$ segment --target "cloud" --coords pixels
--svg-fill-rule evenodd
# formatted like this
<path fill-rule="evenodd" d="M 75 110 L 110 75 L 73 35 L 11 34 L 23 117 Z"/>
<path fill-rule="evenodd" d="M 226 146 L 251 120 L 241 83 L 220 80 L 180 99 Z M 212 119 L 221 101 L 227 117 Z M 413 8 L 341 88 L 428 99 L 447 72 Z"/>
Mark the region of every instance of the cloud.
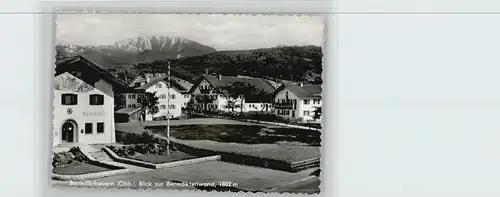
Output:
<path fill-rule="evenodd" d="M 219 15 L 149 14 L 58 14 L 56 21 L 56 38 L 58 43 L 64 43 L 82 45 L 93 45 L 110 44 L 116 41 L 141 36 L 152 36 L 156 35 L 177 36 L 189 39 L 215 48 L 219 50 L 228 50 L 273 47 L 279 45 L 316 45 L 321 46 L 323 42 L 323 18 L 318 16 L 285 16 Z"/>

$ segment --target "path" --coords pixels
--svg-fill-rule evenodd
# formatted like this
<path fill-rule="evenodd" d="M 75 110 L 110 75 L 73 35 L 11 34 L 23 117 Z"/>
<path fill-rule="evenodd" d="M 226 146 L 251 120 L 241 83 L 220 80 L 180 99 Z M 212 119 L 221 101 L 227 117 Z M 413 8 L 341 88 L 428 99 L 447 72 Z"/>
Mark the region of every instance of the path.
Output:
<path fill-rule="evenodd" d="M 154 169 L 146 168 L 142 167 L 128 164 L 114 161 L 114 160 L 107 155 L 102 149 L 105 145 L 101 144 L 97 144 L 95 145 L 81 145 L 79 146 L 81 151 L 86 155 L 91 157 L 103 163 L 110 164 L 110 165 L 123 167 L 130 170 L 134 172 L 141 172 L 150 171 Z"/>
<path fill-rule="evenodd" d="M 169 121 L 172 126 L 185 125 L 189 125 L 210 124 L 227 124 L 246 125 L 254 125 L 269 126 L 273 126 L 273 125 L 254 123 L 235 120 L 224 119 L 212 118 L 194 118 L 192 119 L 173 120 Z M 163 126 L 167 125 L 167 121 L 146 121 L 141 124 L 144 126 Z"/>

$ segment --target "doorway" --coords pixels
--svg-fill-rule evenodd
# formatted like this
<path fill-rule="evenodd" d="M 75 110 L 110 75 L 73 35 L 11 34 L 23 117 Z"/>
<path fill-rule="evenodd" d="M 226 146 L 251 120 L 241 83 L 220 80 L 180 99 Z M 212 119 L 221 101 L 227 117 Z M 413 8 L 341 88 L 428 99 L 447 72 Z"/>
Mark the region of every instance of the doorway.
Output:
<path fill-rule="evenodd" d="M 69 120 L 65 122 L 64 122 L 62 126 L 62 141 L 64 142 L 73 143 L 71 142 L 76 142 L 75 135 L 76 137 L 77 126 L 75 122 Z"/>

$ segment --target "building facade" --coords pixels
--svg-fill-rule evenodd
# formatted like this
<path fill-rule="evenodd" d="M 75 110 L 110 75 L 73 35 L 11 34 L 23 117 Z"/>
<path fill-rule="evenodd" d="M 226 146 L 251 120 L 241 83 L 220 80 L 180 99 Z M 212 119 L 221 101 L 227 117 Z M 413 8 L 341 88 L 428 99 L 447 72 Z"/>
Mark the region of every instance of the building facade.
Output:
<path fill-rule="evenodd" d="M 323 103 L 321 95 L 322 91 L 321 85 L 290 84 L 284 84 L 276 90 L 274 107 L 276 115 L 286 118 L 291 119 L 295 119 L 301 122 L 321 122 L 321 116 L 315 119 L 315 114 L 317 109 L 322 107 L 322 103 Z"/>
<path fill-rule="evenodd" d="M 56 63 L 56 73 L 54 79 L 54 97 L 53 102 L 54 106 L 53 133 L 53 146 L 65 143 L 81 143 L 86 144 L 111 143 L 115 143 L 114 106 L 114 96 L 115 92 L 122 92 L 133 91 L 128 86 L 108 73 L 104 70 L 87 59 L 81 56 L 77 56 L 62 60 Z"/>
<path fill-rule="evenodd" d="M 175 78 L 171 78 L 170 88 L 168 87 L 167 76 L 163 75 L 152 77 L 148 76 L 144 79 L 137 79 L 132 83 L 134 89 L 139 93 L 131 93 L 125 94 L 125 103 L 127 108 L 141 108 L 139 101 L 139 97 L 142 96 L 142 92 L 156 93 L 155 94 L 158 99 L 158 112 L 152 115 L 146 108 L 145 112 L 145 116 L 144 120 L 149 121 L 153 120 L 155 118 L 166 118 L 170 113 L 170 118 L 176 118 L 182 115 L 182 109 L 186 106 L 189 101 L 190 97 L 187 93 L 188 89 L 178 83 Z"/>
<path fill-rule="evenodd" d="M 240 111 L 247 112 L 272 112 L 272 104 L 263 100 L 255 99 L 250 100 L 243 97 L 231 98 L 225 90 L 221 89 L 237 82 L 247 83 L 270 94 L 275 90 L 271 84 L 262 79 L 245 77 L 244 79 L 236 76 L 221 76 L 203 75 L 193 86 L 190 91 L 191 94 L 195 103 L 195 108 L 203 110 L 217 110 L 229 112 L 231 111 L 240 112 Z"/>

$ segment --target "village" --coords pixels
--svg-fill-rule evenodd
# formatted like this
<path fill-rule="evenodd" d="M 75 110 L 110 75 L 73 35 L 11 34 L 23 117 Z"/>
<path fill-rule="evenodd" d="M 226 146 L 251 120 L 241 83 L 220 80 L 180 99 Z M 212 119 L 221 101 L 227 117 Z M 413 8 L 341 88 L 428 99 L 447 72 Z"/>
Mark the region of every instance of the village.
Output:
<path fill-rule="evenodd" d="M 84 56 L 79 55 L 59 60 L 56 64 L 54 103 L 55 107 L 53 141 L 53 181 L 60 185 L 75 185 L 74 181 L 97 180 L 110 182 L 129 181 L 128 187 L 143 187 L 137 181 L 159 181 L 158 176 L 165 176 L 165 180 L 188 182 L 180 189 L 206 189 L 256 191 L 268 191 L 297 187 L 300 193 L 305 186 L 307 192 L 317 192 L 319 184 L 319 158 L 321 111 L 321 86 L 308 84 L 273 84 L 263 79 L 237 76 L 201 75 L 194 84 L 166 73 L 149 73 L 138 77 L 130 84 L 126 84 Z M 205 187 L 192 183 L 199 182 L 200 177 L 209 182 L 218 183 L 216 187 Z M 115 97 L 121 94 L 124 98 L 124 107 L 115 110 Z M 210 169 L 210 172 L 200 172 L 200 169 Z M 167 184 L 173 187 L 177 184 Z"/>

